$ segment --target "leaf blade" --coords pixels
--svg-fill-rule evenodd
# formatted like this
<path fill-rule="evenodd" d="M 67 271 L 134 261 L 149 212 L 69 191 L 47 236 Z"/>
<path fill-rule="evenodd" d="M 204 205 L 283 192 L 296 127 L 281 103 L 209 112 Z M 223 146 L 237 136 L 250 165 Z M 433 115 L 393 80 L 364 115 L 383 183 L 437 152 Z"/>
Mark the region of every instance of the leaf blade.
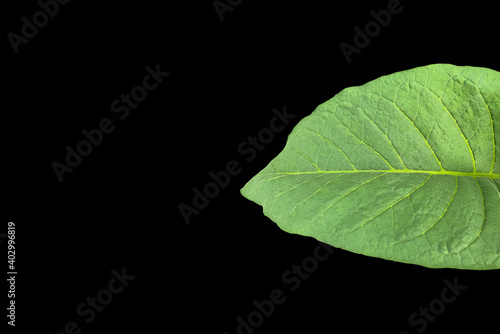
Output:
<path fill-rule="evenodd" d="M 283 151 L 265 168 L 247 183 L 241 191 L 245 197 L 263 206 L 264 214 L 274 221 L 285 231 L 310 236 L 335 246 L 366 255 L 435 268 L 447 267 L 466 269 L 500 269 L 500 180 L 498 132 L 500 128 L 500 73 L 488 69 L 436 64 L 388 75 L 358 87 L 347 88 L 320 106 L 293 129 Z"/>

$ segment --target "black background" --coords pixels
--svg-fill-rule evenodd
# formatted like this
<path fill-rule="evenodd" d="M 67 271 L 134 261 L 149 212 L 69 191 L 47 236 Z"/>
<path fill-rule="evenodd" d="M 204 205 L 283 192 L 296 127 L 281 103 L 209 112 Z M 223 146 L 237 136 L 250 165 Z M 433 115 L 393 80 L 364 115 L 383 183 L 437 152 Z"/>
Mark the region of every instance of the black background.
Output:
<path fill-rule="evenodd" d="M 2 5 L 4 82 L 2 103 L 3 167 L 2 233 L 10 220 L 17 224 L 17 332 L 60 333 L 68 321 L 77 321 L 82 333 L 127 332 L 237 333 L 237 317 L 246 318 L 255 308 L 251 301 L 268 299 L 272 290 L 281 288 L 287 299 L 253 332 L 258 333 L 317 332 L 383 333 L 417 332 L 408 322 L 409 316 L 440 296 L 446 278 L 468 288 L 427 327 L 424 333 L 452 333 L 471 325 L 480 333 L 497 324 L 499 271 L 436 270 L 368 257 L 338 249 L 292 292 L 281 276 L 294 265 L 311 256 L 318 243 L 313 239 L 285 233 L 262 214 L 262 208 L 240 196 L 239 189 L 283 149 L 288 134 L 299 120 L 344 88 L 359 85 L 385 74 L 434 63 L 480 66 L 500 70 L 496 48 L 498 34 L 497 15 L 490 2 L 440 2 L 441 6 L 422 1 L 401 1 L 402 11 L 348 63 L 339 48 L 341 42 L 353 44 L 355 26 L 362 28 L 373 19 L 369 11 L 386 9 L 389 1 L 326 2 L 243 1 L 221 21 L 211 1 L 162 3 L 153 1 L 107 2 L 70 1 L 15 54 L 6 34 L 10 32 L 20 34 L 23 16 L 30 17 L 41 8 L 34 0 Z M 50 165 L 54 161 L 64 162 L 66 145 L 74 146 L 84 138 L 80 131 L 94 129 L 102 118 L 111 118 L 116 129 L 60 183 Z M 210 180 L 209 171 L 218 172 L 231 160 L 239 161 L 242 171 L 187 224 L 177 208 L 181 202 L 192 206 L 193 188 L 201 189 Z M 123 269 L 136 278 L 88 325 L 75 312 L 77 306 L 107 286 L 113 269 Z M 110 103 L 142 82 L 147 66 L 171 73 L 123 122 L 110 109 Z M 284 109 L 297 116 L 250 163 L 237 151 L 240 144 L 269 125 L 273 108 Z M 6 306 L 6 285 L 2 304 Z"/>

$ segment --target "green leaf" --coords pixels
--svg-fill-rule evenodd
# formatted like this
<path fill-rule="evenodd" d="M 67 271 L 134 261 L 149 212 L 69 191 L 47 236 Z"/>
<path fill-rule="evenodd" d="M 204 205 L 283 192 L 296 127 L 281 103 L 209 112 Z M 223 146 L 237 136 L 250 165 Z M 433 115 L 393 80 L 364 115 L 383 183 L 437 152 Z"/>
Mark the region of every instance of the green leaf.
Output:
<path fill-rule="evenodd" d="M 240 190 L 244 196 L 262 206 L 264 213 L 285 231 L 306 236 L 355 253 L 434 268 L 484 269 L 500 269 L 500 73 L 487 68 L 434 64 L 384 76 L 360 86 L 345 89 L 299 122 L 290 135 L 283 151 Z"/>

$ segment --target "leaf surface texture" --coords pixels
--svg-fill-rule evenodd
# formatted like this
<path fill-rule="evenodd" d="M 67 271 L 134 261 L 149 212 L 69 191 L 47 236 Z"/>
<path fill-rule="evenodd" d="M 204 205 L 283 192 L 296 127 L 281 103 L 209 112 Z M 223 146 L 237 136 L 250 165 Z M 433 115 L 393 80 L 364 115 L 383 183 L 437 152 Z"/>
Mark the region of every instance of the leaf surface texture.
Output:
<path fill-rule="evenodd" d="M 500 73 L 486 68 L 435 64 L 383 76 L 361 86 L 346 88 L 299 122 L 290 135 L 284 150 L 240 190 L 244 196 L 262 206 L 265 214 L 287 232 L 313 237 L 322 242 L 360 254 L 435 268 L 500 269 Z"/>

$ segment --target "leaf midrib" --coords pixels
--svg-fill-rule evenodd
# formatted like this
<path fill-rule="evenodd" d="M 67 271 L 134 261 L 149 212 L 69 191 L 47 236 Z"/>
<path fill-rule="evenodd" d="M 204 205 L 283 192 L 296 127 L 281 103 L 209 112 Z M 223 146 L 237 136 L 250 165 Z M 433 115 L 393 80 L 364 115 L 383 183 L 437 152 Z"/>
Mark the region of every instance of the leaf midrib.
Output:
<path fill-rule="evenodd" d="M 395 169 L 391 170 L 350 170 L 328 171 L 322 171 L 322 170 L 307 172 L 281 172 L 260 174 L 261 176 L 266 175 L 290 175 L 313 174 L 328 174 L 351 173 L 390 173 L 413 174 L 423 174 L 440 175 L 457 176 L 480 177 L 484 177 L 496 179 L 500 179 L 500 174 L 488 173 L 476 173 L 458 172 L 442 170 L 443 171 L 436 171 L 414 170 L 398 170 Z"/>

